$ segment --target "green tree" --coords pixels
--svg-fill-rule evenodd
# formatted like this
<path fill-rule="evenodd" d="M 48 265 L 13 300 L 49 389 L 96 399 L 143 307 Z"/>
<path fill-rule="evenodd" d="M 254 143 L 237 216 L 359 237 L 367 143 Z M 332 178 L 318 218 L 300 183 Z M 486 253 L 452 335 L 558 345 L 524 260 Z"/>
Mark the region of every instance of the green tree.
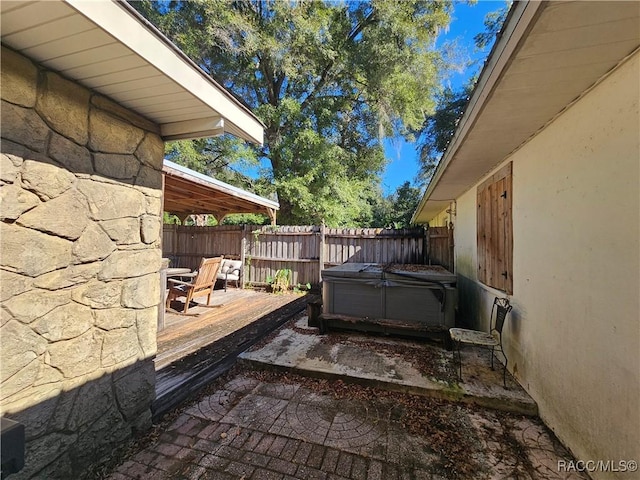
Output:
<path fill-rule="evenodd" d="M 421 190 L 419 187 L 413 186 L 407 180 L 398 188 L 394 196 L 393 210 L 394 216 L 394 228 L 405 228 L 411 226 L 411 218 L 419 203 L 421 196 Z"/>
<path fill-rule="evenodd" d="M 382 142 L 385 137 L 408 135 L 422 126 L 426 115 L 433 112 L 435 95 L 445 63 L 434 47 L 434 40 L 439 30 L 448 25 L 452 2 L 377 0 L 354 2 L 255 0 L 206 0 L 187 2 L 152 2 L 148 1 L 132 3 L 205 70 L 250 105 L 265 124 L 265 144 L 257 153 L 258 158 L 267 158 L 272 168 L 264 178 L 275 187 L 281 207 L 278 220 L 283 223 L 317 223 L 323 220 L 329 225 L 355 225 L 370 222 L 373 216 L 372 199 L 379 190 L 380 175 L 385 163 Z"/>
<path fill-rule="evenodd" d="M 427 117 L 425 121 L 417 135 L 418 139 L 417 146 L 419 157 L 420 169 L 418 175 L 419 183 L 424 184 L 429 182 L 439 162 L 455 133 L 458 124 L 463 115 L 474 89 L 478 77 L 477 73 L 470 77 L 467 83 L 461 88 L 457 90 L 446 88 L 438 94 L 435 113 Z M 487 50 L 492 47 L 499 35 L 511 5 L 512 1 L 506 1 L 503 7 L 486 15 L 484 21 L 485 30 L 474 36 L 475 47 L 479 50 Z"/>
<path fill-rule="evenodd" d="M 267 215 L 257 214 L 230 214 L 224 218 L 222 223 L 226 225 L 266 225 L 270 224 L 270 220 Z"/>
<path fill-rule="evenodd" d="M 494 42 L 498 37 L 513 2 L 511 0 L 507 0 L 501 8 L 493 12 L 489 12 L 485 17 L 484 22 L 485 30 L 474 36 L 474 42 L 477 48 L 481 50 L 493 46 Z"/>
<path fill-rule="evenodd" d="M 418 175 L 422 183 L 426 183 L 432 176 L 442 155 L 445 151 L 453 137 L 459 121 L 463 115 L 475 83 L 475 79 L 473 77 L 462 89 L 457 91 L 447 88 L 438 96 L 438 104 L 434 114 L 427 118 L 418 136 L 417 144 L 420 168 Z"/>
<path fill-rule="evenodd" d="M 381 196 L 379 201 L 375 206 L 375 211 L 371 226 L 386 228 L 406 228 L 411 225 L 410 221 L 413 213 L 417 207 L 421 196 L 421 187 L 413 186 L 408 180 L 397 188 L 395 192 L 387 196 Z"/>
<path fill-rule="evenodd" d="M 221 137 L 182 141 L 167 142 L 165 149 L 165 158 L 197 171 L 213 177 L 217 179 L 254 192 L 262 186 L 252 178 L 244 173 L 249 169 L 259 169 L 259 162 L 255 150 L 239 139 L 229 135 Z"/>

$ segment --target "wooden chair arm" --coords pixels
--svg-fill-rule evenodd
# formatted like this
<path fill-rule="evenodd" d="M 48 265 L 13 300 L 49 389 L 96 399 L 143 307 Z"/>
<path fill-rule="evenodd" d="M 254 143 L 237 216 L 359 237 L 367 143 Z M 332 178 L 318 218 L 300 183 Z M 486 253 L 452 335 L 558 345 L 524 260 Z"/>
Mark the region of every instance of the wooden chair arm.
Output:
<path fill-rule="evenodd" d="M 193 285 L 192 283 L 179 280 L 171 278 L 169 278 L 168 281 L 172 283 L 183 285 L 187 285 L 189 286 Z"/>

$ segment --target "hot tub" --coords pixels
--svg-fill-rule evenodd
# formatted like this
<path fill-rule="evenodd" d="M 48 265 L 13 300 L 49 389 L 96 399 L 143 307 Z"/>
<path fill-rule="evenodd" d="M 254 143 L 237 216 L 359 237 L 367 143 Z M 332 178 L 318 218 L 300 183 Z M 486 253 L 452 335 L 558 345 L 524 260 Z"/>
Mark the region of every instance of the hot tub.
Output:
<path fill-rule="evenodd" d="M 365 263 L 347 263 L 322 271 L 323 289 L 323 326 L 352 328 L 360 330 L 407 334 L 417 336 L 445 331 L 454 326 L 456 298 L 455 275 L 440 266 L 412 265 L 384 265 Z"/>

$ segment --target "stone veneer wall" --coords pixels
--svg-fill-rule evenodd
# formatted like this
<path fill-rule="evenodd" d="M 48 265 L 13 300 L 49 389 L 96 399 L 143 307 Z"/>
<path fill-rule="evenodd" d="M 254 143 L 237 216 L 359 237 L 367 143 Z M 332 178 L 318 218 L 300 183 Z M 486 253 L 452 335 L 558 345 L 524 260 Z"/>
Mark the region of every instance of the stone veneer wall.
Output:
<path fill-rule="evenodd" d="M 157 127 L 109 100 L 35 64 L 3 46 L 1 77 L 2 110 L 0 170 L 0 359 L 1 365 L 0 414 L 26 424 L 27 444 L 25 469 L 11 478 L 76 478 L 134 433 L 151 426 L 151 404 L 154 398 L 155 376 L 152 359 L 155 354 L 161 253 L 162 177 L 163 145 Z"/>

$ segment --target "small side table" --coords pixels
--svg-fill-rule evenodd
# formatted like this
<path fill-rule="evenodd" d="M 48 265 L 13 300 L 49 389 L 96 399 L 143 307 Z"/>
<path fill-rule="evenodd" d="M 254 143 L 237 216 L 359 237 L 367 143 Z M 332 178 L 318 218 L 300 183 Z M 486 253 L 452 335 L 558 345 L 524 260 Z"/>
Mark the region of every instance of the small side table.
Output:
<path fill-rule="evenodd" d="M 158 332 L 164 329 L 165 325 L 165 316 L 166 306 L 165 306 L 167 294 L 167 279 L 171 277 L 176 277 L 185 276 L 191 273 L 190 268 L 169 267 L 171 268 L 162 268 L 160 271 L 160 278 L 161 286 L 160 291 L 161 295 L 160 304 L 158 312 Z"/>

